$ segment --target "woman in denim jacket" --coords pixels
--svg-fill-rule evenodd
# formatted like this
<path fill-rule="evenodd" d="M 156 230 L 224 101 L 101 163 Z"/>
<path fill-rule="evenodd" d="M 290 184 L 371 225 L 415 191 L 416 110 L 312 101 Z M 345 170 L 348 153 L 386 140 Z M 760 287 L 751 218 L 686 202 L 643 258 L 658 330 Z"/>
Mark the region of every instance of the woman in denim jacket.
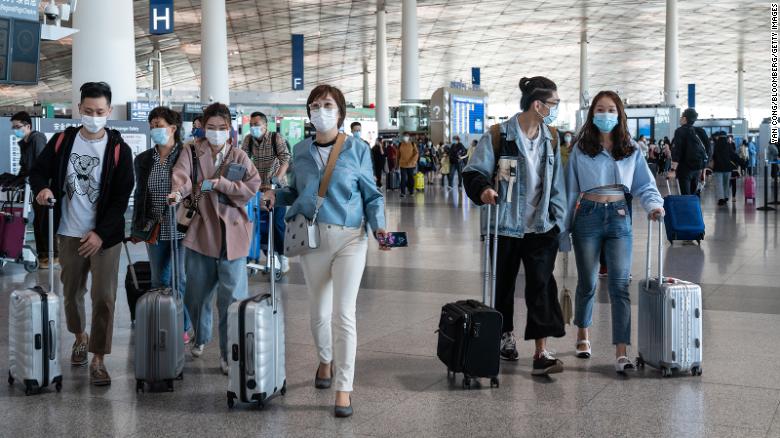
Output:
<path fill-rule="evenodd" d="M 355 137 L 348 136 L 343 144 L 323 203 L 316 218 L 320 234 L 320 246 L 301 255 L 300 259 L 309 294 L 312 333 L 318 350 L 319 364 L 315 377 L 315 388 L 328 389 L 334 379 L 336 388 L 335 417 L 348 417 L 352 415 L 351 393 L 353 389 L 354 368 L 357 342 L 356 325 L 356 300 L 366 262 L 368 243 L 365 225 L 369 225 L 382 246 L 385 236 L 384 198 L 377 188 L 372 169 L 371 152 L 367 144 Z M 320 85 L 311 92 L 307 102 L 307 112 L 316 130 L 316 137 L 304 140 L 295 146 L 293 159 L 294 177 L 289 186 L 267 194 L 268 207 L 272 209 L 275 203 L 290 206 L 285 217 L 288 221 L 301 214 L 311 221 L 315 210 L 320 182 L 333 147 L 339 137 L 346 113 L 346 103 L 341 90 L 328 85 Z"/>
<path fill-rule="evenodd" d="M 601 91 L 593 100 L 587 119 L 576 140 L 567 166 L 566 185 L 569 205 L 566 224 L 567 231 L 572 234 L 578 274 L 574 323 L 578 328 L 576 351 L 579 358 L 588 358 L 592 355 L 588 329 L 592 323 L 592 313 L 599 266 L 599 252 L 605 250 L 612 315 L 612 341 L 616 348 L 615 370 L 621 373 L 634 367 L 627 356 L 627 347 L 630 343 L 631 319 L 629 287 L 632 252 L 632 227 L 631 210 L 625 201 L 627 193 L 638 199 L 653 221 L 664 215 L 663 201 L 644 156 L 630 137 L 621 98 L 613 91 Z M 566 234 L 562 240 L 562 249 L 568 251 L 568 237 Z"/>
<path fill-rule="evenodd" d="M 558 132 L 547 126 L 555 120 L 559 102 L 556 83 L 544 77 L 522 78 L 519 85 L 522 92 L 521 112 L 500 125 L 495 125 L 480 140 L 463 174 L 467 194 L 477 205 L 500 203 L 502 208 L 498 220 L 498 253 L 496 280 L 496 309 L 503 314 L 503 322 L 500 355 L 503 360 L 517 361 L 519 357 L 513 332 L 514 296 L 517 275 L 522 262 L 526 273 L 525 299 L 528 310 L 524 339 L 536 342 L 532 374 L 539 376 L 562 372 L 563 364 L 546 347 L 546 338 L 565 336 L 564 323 L 553 272 L 559 246 L 558 239 L 565 217 L 566 202 Z"/>

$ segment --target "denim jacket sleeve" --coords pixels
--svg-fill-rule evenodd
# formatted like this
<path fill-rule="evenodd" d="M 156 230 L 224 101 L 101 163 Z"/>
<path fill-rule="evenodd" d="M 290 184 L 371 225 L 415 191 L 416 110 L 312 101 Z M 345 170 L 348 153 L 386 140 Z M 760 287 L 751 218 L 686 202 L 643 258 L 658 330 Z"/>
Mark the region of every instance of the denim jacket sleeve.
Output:
<path fill-rule="evenodd" d="M 641 153 L 634 152 L 635 162 L 632 185 L 631 186 L 631 193 L 633 197 L 638 197 L 643 208 L 647 212 L 663 207 L 663 199 L 658 189 L 654 178 L 648 166 L 644 157 Z"/>
<path fill-rule="evenodd" d="M 580 154 L 579 149 L 575 143 L 570 154 L 566 170 L 566 174 L 565 183 L 567 195 L 567 201 L 568 207 L 565 222 L 565 230 L 568 232 L 572 232 L 573 220 L 576 209 L 577 200 L 581 191 L 577 174 L 577 167 L 578 157 Z"/>
<path fill-rule="evenodd" d="M 487 188 L 491 187 L 496 166 L 496 162 L 492 144 L 492 138 L 489 131 L 482 136 L 477 145 L 476 148 L 463 171 L 464 184 L 467 195 L 476 205 L 482 205 L 481 196 L 482 192 Z"/>
<path fill-rule="evenodd" d="M 554 163 L 555 163 L 552 177 L 550 195 L 550 204 L 549 209 L 550 213 L 554 219 L 554 225 L 558 226 L 559 231 L 564 231 L 568 208 L 567 203 L 567 196 L 563 170 L 561 162 L 560 146 L 558 146 L 555 151 Z"/>
<path fill-rule="evenodd" d="M 384 196 L 378 190 L 374 176 L 370 150 L 366 144 L 360 151 L 360 170 L 357 183 L 363 203 L 364 215 L 367 222 L 373 231 L 385 228 Z"/>

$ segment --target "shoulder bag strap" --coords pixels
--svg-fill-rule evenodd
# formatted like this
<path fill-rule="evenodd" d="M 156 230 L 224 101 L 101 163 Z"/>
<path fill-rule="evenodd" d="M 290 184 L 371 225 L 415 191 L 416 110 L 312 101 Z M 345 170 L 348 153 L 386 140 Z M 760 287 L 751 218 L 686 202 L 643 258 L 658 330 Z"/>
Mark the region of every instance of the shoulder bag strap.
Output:
<path fill-rule="evenodd" d="M 337 160 L 343 145 L 346 139 L 346 135 L 342 133 L 339 133 L 328 160 L 319 188 L 317 201 L 313 218 L 311 222 L 315 222 L 319 211 L 324 201 Z"/>

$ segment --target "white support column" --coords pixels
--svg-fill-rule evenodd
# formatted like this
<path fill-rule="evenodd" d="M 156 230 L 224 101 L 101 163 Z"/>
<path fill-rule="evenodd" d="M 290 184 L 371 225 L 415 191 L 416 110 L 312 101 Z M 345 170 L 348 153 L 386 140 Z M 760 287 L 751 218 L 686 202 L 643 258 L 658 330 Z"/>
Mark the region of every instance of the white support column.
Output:
<path fill-rule="evenodd" d="M 201 103 L 219 102 L 229 106 L 230 101 L 229 90 L 228 58 L 227 41 L 227 25 L 225 0 L 202 0 L 201 5 Z"/>
<path fill-rule="evenodd" d="M 744 69 L 742 60 L 738 61 L 737 78 L 737 118 L 741 119 L 745 117 L 744 105 L 745 107 L 744 98 Z"/>
<path fill-rule="evenodd" d="M 582 33 L 581 31 L 580 52 L 580 107 L 581 109 L 589 107 L 590 102 L 590 98 L 588 89 L 589 87 L 588 64 L 588 52 L 587 47 L 588 45 L 586 23 L 584 23 Z"/>
<path fill-rule="evenodd" d="M 367 60 L 363 60 L 363 100 L 362 104 L 365 109 L 370 105 L 369 86 L 369 75 L 368 64 Z"/>
<path fill-rule="evenodd" d="M 80 0 L 78 10 L 73 16 L 73 27 L 80 30 L 73 36 L 72 59 L 72 89 L 73 117 L 79 119 L 78 104 L 80 100 L 80 88 L 83 83 L 103 81 L 111 85 L 113 110 L 111 119 L 126 119 L 126 103 L 137 99 L 136 78 L 134 12 L 132 0 Z"/>
<path fill-rule="evenodd" d="M 376 70 L 376 107 L 375 112 L 379 130 L 386 130 L 390 128 L 389 121 L 388 89 L 386 35 L 386 14 L 384 0 L 377 0 L 377 28 L 376 33 L 377 37 Z"/>
<path fill-rule="evenodd" d="M 666 0 L 666 21 L 665 44 L 665 65 L 664 88 L 664 102 L 668 105 L 677 106 L 677 97 L 679 93 L 679 89 L 678 82 L 679 78 L 678 55 L 678 15 L 677 0 Z"/>
<path fill-rule="evenodd" d="M 417 6 L 417 0 L 403 0 L 402 7 L 402 71 L 401 86 L 402 84 L 401 97 L 402 100 L 414 100 L 419 99 L 419 67 L 418 32 L 416 12 Z"/>

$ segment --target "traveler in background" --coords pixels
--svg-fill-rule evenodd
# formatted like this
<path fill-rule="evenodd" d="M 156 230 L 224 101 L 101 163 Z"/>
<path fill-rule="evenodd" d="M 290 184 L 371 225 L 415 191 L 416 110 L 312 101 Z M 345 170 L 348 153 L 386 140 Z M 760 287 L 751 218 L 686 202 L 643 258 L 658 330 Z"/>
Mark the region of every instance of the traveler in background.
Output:
<path fill-rule="evenodd" d="M 646 138 L 644 135 L 640 135 L 637 144 L 642 155 L 646 159 L 647 159 L 648 153 L 648 147 L 647 143 Z"/>
<path fill-rule="evenodd" d="M 771 177 L 773 180 L 778 178 L 780 167 L 778 164 L 774 164 L 779 160 L 780 146 L 776 143 L 770 143 L 768 146 L 766 158 L 768 162 L 773 163 L 771 166 Z"/>
<path fill-rule="evenodd" d="M 612 341 L 616 349 L 615 369 L 619 372 L 635 368 L 626 349 L 631 343 L 631 311 L 629 287 L 632 252 L 632 215 L 625 195 L 637 196 L 652 220 L 657 220 L 664 215 L 663 201 L 644 157 L 630 136 L 622 101 L 614 91 L 602 91 L 594 97 L 588 116 L 575 142 L 566 173 L 568 208 L 566 231 L 572 235 L 578 274 L 574 323 L 578 328 L 576 351 L 578 358 L 591 357 L 591 345 L 589 337 L 597 279 L 599 253 L 604 249 L 608 274 L 608 284 L 612 314 Z M 568 251 L 568 235 L 562 239 L 563 250 Z"/>
<path fill-rule="evenodd" d="M 737 145 L 735 144 L 733 135 L 729 135 L 728 138 L 729 150 L 734 152 L 734 156 L 732 158 L 733 163 L 733 168 L 730 174 L 729 183 L 732 195 L 732 203 L 736 203 L 737 180 L 743 175 L 741 169 L 746 167 L 748 158 L 746 149 L 744 157 L 737 148 Z"/>
<path fill-rule="evenodd" d="M 335 382 L 336 397 L 334 413 L 336 417 L 349 417 L 353 413 L 351 400 L 357 343 L 356 322 L 356 302 L 366 262 L 368 238 L 364 224 L 370 228 L 381 244 L 385 237 L 384 197 L 377 189 L 371 173 L 371 160 L 369 148 L 354 138 L 347 137 L 343 144 L 323 203 L 318 213 L 317 222 L 321 238 L 319 248 L 302 254 L 300 258 L 310 302 L 311 328 L 318 352 L 319 362 L 314 383 L 317 389 L 327 389 Z M 268 198 L 272 206 L 276 203 L 290 206 L 288 218 L 301 214 L 309 220 L 313 217 L 321 178 L 339 134 L 346 112 L 346 102 L 340 89 L 327 85 L 320 85 L 313 89 L 307 100 L 307 112 L 316 129 L 316 138 L 309 138 L 296 145 L 293 165 L 296 170 L 293 184 L 277 191 Z M 416 150 L 412 142 L 404 142 Z"/>
<path fill-rule="evenodd" d="M 458 177 L 458 187 L 463 189 L 463 166 L 462 162 L 467 156 L 467 152 L 465 146 L 460 141 L 460 137 L 455 136 L 449 150 L 450 167 L 449 180 L 449 186 L 454 188 L 454 180 L 456 173 Z"/>
<path fill-rule="evenodd" d="M 385 168 L 386 164 L 386 153 L 381 139 L 377 138 L 374 145 L 371 150 L 372 159 L 374 175 L 377 187 L 377 188 L 382 189 L 382 173 Z"/>
<path fill-rule="evenodd" d="M 386 180 L 386 185 L 389 190 L 395 190 L 400 187 L 400 179 L 398 163 L 398 147 L 393 142 L 389 142 L 386 148 L 386 154 L 388 173 Z"/>
<path fill-rule="evenodd" d="M 76 338 L 71 350 L 71 366 L 85 366 L 88 361 L 88 352 L 94 354 L 89 368 L 91 384 L 98 386 L 110 385 L 111 379 L 104 362 L 104 355 L 111 354 L 114 316 L 121 244 L 125 236 L 125 214 L 134 183 L 132 151 L 118 131 L 104 128 L 112 111 L 110 86 L 103 82 L 87 82 L 80 87 L 81 98 L 78 106 L 82 123 L 81 127 L 71 127 L 52 137 L 34 165 L 30 174 L 30 183 L 38 204 L 45 206 L 50 198 L 55 198 L 54 226 L 59 242 L 63 302 L 68 329 Z M 88 275 L 91 274 L 91 315 L 90 334 L 86 334 L 85 295 Z"/>
<path fill-rule="evenodd" d="M 197 139 L 204 138 L 205 134 L 203 129 L 203 125 L 202 116 L 198 115 L 193 120 L 191 134 L 190 138 L 187 140 L 191 141 Z"/>
<path fill-rule="evenodd" d="M 671 143 L 665 138 L 664 142 L 661 148 L 661 158 L 663 165 L 664 173 L 668 174 L 672 167 L 672 162 L 673 156 Z"/>
<path fill-rule="evenodd" d="M 451 172 L 451 164 L 449 156 L 449 150 L 450 150 L 448 145 L 444 145 L 441 149 L 440 154 L 440 172 L 442 176 L 442 186 L 445 186 L 446 190 L 450 190 L 452 186 L 452 181 L 449 176 Z"/>
<path fill-rule="evenodd" d="M 657 160 L 659 153 L 658 147 L 654 139 L 651 139 L 649 144 L 648 147 L 648 154 L 647 159 L 648 163 L 653 163 L 658 164 Z M 661 170 L 659 166 L 659 171 Z"/>
<path fill-rule="evenodd" d="M 401 197 L 403 198 L 407 192 L 411 196 L 414 192 L 414 176 L 418 161 L 419 155 L 418 147 L 410 141 L 409 133 L 405 133 L 400 144 L 398 152 L 398 159 L 401 172 L 401 179 L 400 183 L 401 187 Z"/>
<path fill-rule="evenodd" d="M 558 299 L 558 289 L 553 273 L 559 245 L 559 234 L 563 227 L 566 211 L 565 187 L 560 157 L 558 132 L 548 127 L 556 118 L 560 101 L 555 83 L 544 76 L 520 79 L 521 99 L 521 112 L 499 125 L 498 129 L 505 134 L 506 144 L 501 144 L 498 155 L 494 149 L 493 127 L 480 139 L 477 149 L 463 172 L 467 196 L 478 205 L 500 203 L 506 207 L 500 215 L 497 255 L 496 308 L 503 315 L 503 322 L 500 355 L 503 360 L 517 361 L 519 357 L 514 336 L 514 298 L 516 281 L 521 262 L 525 268 L 525 300 L 527 308 L 527 318 L 524 339 L 535 341 L 535 351 L 532 362 L 532 375 L 542 376 L 563 371 L 563 364 L 547 348 L 547 337 L 563 337 L 565 333 L 563 315 Z M 494 185 L 497 176 L 500 185 Z"/>
<path fill-rule="evenodd" d="M 185 259 L 187 279 L 184 301 L 194 328 L 194 339 L 191 353 L 196 359 L 202 355 L 205 345 L 212 339 L 212 300 L 216 292 L 219 317 L 220 370 L 227 376 L 227 314 L 229 305 L 248 296 L 246 261 L 248 255 L 252 228 L 245 206 L 258 192 L 261 182 L 256 167 L 244 151 L 230 143 L 231 116 L 228 107 L 220 103 L 213 103 L 204 110 L 203 117 L 206 137 L 189 144 L 184 148 L 173 169 L 171 192 L 168 197 L 169 202 L 179 203 L 186 197 L 198 199 L 197 211 L 186 233 L 183 244 L 187 249 Z M 228 179 L 228 169 L 232 167 L 231 174 L 244 176 L 234 179 Z M 197 165 L 197 175 L 193 181 L 193 165 Z"/>
<path fill-rule="evenodd" d="M 260 191 L 264 192 L 271 188 L 271 184 L 286 185 L 286 176 L 291 156 L 287 142 L 281 134 L 276 132 L 269 132 L 267 116 L 261 112 L 253 112 L 250 116 L 250 134 L 244 138 L 241 148 L 248 156 L 256 169 L 261 182 Z M 274 250 L 279 261 L 279 267 L 284 274 L 290 270 L 288 257 L 284 255 L 284 246 L 285 224 L 284 217 L 286 210 L 282 207 L 274 212 Z M 264 265 L 264 261 L 260 259 L 259 264 Z M 266 215 L 266 211 L 261 211 L 261 215 Z"/>
<path fill-rule="evenodd" d="M 366 145 L 370 145 L 369 144 L 366 140 L 361 137 L 362 135 L 362 125 L 358 122 L 353 122 L 350 126 L 350 131 L 351 129 L 352 136 L 363 141 Z"/>
<path fill-rule="evenodd" d="M 568 163 L 568 159 L 571 151 L 572 146 L 573 134 L 572 132 L 563 132 L 560 148 L 561 159 L 562 165 L 565 169 L 566 164 Z"/>
<path fill-rule="evenodd" d="M 134 207 L 131 234 L 133 243 L 145 242 L 150 264 L 152 288 L 172 287 L 171 236 L 177 240 L 177 287 L 179 295 L 183 298 L 185 294 L 186 276 L 184 268 L 185 249 L 181 241 L 185 235 L 171 228 L 167 198 L 171 190 L 171 178 L 174 166 L 181 154 L 182 144 L 180 137 L 181 121 L 178 113 L 166 107 L 157 107 L 150 112 L 148 117 L 152 141 L 155 146 L 138 155 L 134 161 L 136 183 L 134 194 Z M 184 308 L 184 343 L 189 344 L 191 326 L 188 311 Z M 149 236 L 149 239 L 143 239 L 138 236 Z"/>
<path fill-rule="evenodd" d="M 27 112 L 21 111 L 11 116 L 11 126 L 20 150 L 20 169 L 19 176 L 28 177 L 34 164 L 45 148 L 47 141 L 44 134 L 32 129 L 32 120 Z M 39 268 L 44 269 L 49 268 L 48 222 L 48 207 L 33 202 L 32 207 L 34 216 L 33 223 L 33 228 Z M 54 257 L 53 264 L 58 265 L 58 252 L 55 238 L 53 251 Z"/>
<path fill-rule="evenodd" d="M 752 176 L 756 175 L 757 162 L 758 154 L 758 149 L 755 143 L 753 138 L 751 138 L 748 144 L 748 165 L 749 175 Z"/>
<path fill-rule="evenodd" d="M 696 194 L 698 182 L 709 159 L 707 155 L 707 145 L 709 141 L 705 131 L 693 126 L 698 117 L 698 113 L 692 108 L 688 108 L 683 113 L 680 119 L 680 127 L 676 129 L 671 149 L 672 157 L 672 163 L 667 178 L 677 178 L 680 186 L 680 193 L 684 195 Z"/>
<path fill-rule="evenodd" d="M 473 154 L 475 150 L 478 143 L 478 141 L 476 140 L 472 140 L 470 146 L 467 151 L 465 162 L 463 164 L 464 166 L 468 164 L 468 162 Z"/>

